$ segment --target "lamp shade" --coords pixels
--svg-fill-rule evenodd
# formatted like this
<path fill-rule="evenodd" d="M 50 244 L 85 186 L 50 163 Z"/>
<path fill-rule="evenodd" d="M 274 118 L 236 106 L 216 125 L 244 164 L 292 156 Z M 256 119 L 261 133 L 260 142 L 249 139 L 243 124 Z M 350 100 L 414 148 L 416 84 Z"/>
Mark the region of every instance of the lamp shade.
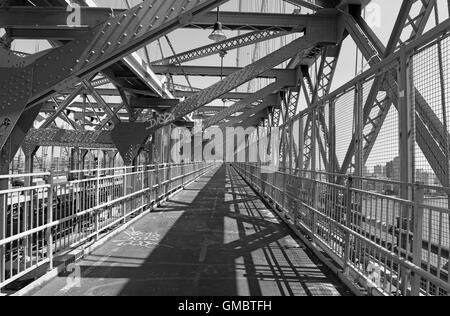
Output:
<path fill-rule="evenodd" d="M 209 35 L 209 39 L 210 39 L 216 42 L 219 42 L 227 39 L 227 37 L 224 33 L 223 30 L 222 23 L 218 22 L 216 22 L 214 26 L 214 28 L 213 32 Z"/>

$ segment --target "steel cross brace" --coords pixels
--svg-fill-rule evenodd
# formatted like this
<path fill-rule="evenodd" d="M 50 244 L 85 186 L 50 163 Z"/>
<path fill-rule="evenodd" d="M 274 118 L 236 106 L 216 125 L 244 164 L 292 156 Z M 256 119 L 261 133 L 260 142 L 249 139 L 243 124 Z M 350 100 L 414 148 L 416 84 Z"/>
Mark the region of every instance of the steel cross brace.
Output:
<path fill-rule="evenodd" d="M 246 122 L 246 120 L 254 118 L 253 117 L 253 115 L 256 115 L 269 107 L 274 106 L 277 102 L 277 98 L 279 97 L 275 94 L 271 94 L 273 95 L 267 95 L 263 100 L 259 100 L 256 105 L 249 110 L 245 112 L 239 116 L 235 117 L 231 117 L 230 120 L 220 125 L 222 127 L 228 127 L 237 125 L 240 122 Z"/>
<path fill-rule="evenodd" d="M 250 108 L 251 112 L 260 106 L 261 106 L 262 102 L 265 97 L 278 91 L 284 87 L 295 84 L 296 79 L 289 76 L 280 76 L 275 82 L 252 94 L 248 97 L 232 105 L 221 112 L 217 114 L 213 117 L 207 120 L 203 124 L 204 128 L 207 128 L 218 123 L 236 113 L 248 109 L 250 105 L 254 104 L 255 102 L 259 104 Z"/>
<path fill-rule="evenodd" d="M 269 40 L 290 34 L 293 32 L 288 32 L 276 29 L 270 29 L 272 30 L 258 31 L 248 33 L 222 41 L 221 42 L 205 46 L 181 53 L 156 61 L 151 63 L 152 66 L 157 65 L 174 65 L 186 63 L 186 62 L 213 55 L 218 54 L 222 51 L 227 51 L 251 45 L 259 42 Z"/>
<path fill-rule="evenodd" d="M 397 97 L 391 93 L 382 101 L 377 101 L 378 93 L 382 88 L 384 82 L 386 81 L 388 86 L 392 87 L 396 87 L 395 74 L 387 73 L 385 76 L 377 77 L 373 85 L 364 109 L 364 122 L 373 126 L 371 132 L 365 136 L 367 143 L 365 147 L 364 158 L 365 162 L 368 158 L 383 124 L 392 103 L 396 104 Z M 416 119 L 418 134 L 423 133 L 417 140 L 419 145 L 427 156 L 430 164 L 442 180 L 447 178 L 445 176 L 445 169 L 441 168 L 439 163 L 444 155 L 440 155 L 440 151 L 436 151 L 434 155 L 426 150 L 430 145 L 426 145 L 422 140 L 426 139 L 430 141 L 434 139 L 442 146 L 445 142 L 444 130 L 436 116 L 432 110 L 417 90 L 415 95 L 417 115 Z M 422 1 L 422 8 L 416 18 L 410 18 L 410 11 L 414 2 L 408 1 L 404 1 L 402 5 L 402 9 L 387 48 L 380 47 L 379 50 L 384 56 L 388 56 L 397 47 L 396 43 L 401 42 L 400 38 L 405 27 L 412 25 L 413 30 L 409 40 L 413 39 L 422 34 L 432 10 L 436 2 L 433 0 L 428 1 Z M 359 40 L 366 35 L 359 35 L 365 30 L 369 29 L 360 18 L 357 20 L 358 24 L 351 19 L 347 19 L 352 23 L 348 23 L 353 38 L 357 38 L 361 45 L 361 51 L 365 54 L 366 58 L 376 50 L 368 47 L 369 39 L 363 40 Z M 345 172 L 349 166 L 353 155 L 355 142 L 353 138 L 340 172 Z M 374 105 L 380 107 L 380 110 L 374 119 L 369 117 Z M 376 64 L 382 60 L 378 57 L 368 59 L 370 64 Z M 367 34 L 372 37 L 372 42 L 379 42 L 373 33 Z M 357 25 L 362 25 L 359 29 L 354 27 Z M 436 160 L 436 155 L 441 156 Z M 429 135 L 431 131 L 434 136 Z M 424 122 L 428 122 L 426 127 Z"/>
<path fill-rule="evenodd" d="M 111 139 L 110 132 L 106 131 L 69 130 L 61 129 L 30 129 L 22 145 L 30 147 L 51 146 L 72 147 L 93 148 L 115 148 L 115 146 Z"/>
<path fill-rule="evenodd" d="M 318 73 L 318 79 L 314 88 L 312 88 L 313 84 L 308 72 L 305 73 L 304 80 L 306 83 L 304 86 L 305 96 L 308 106 L 311 107 L 321 98 L 325 96 L 330 92 L 332 83 L 335 73 L 342 44 L 341 42 L 334 50 L 334 52 L 331 52 L 331 48 L 325 48 L 322 53 L 321 62 Z M 329 133 L 323 111 L 318 112 L 318 121 L 324 134 L 325 142 L 329 144 Z M 309 114 L 305 125 L 304 139 L 312 141 L 312 114 Z M 305 146 L 305 157 L 304 161 L 305 165 L 304 168 L 307 169 L 309 165 L 311 156 L 310 151 L 312 146 Z M 327 166 L 325 151 L 322 144 L 319 143 L 323 156 L 325 165 Z M 336 168 L 339 168 L 337 157 L 334 160 Z M 309 87 L 311 96 L 309 99 L 308 96 L 307 87 Z M 320 133 L 316 133 L 316 135 L 320 135 Z"/>
<path fill-rule="evenodd" d="M 52 49 L 38 58 L 31 56 L 23 58 L 19 63 L 15 63 L 6 68 L 0 68 L 0 88 L 3 93 L 0 98 L 0 149 L 3 147 L 18 119 L 27 106 L 33 106 L 47 99 L 57 92 L 74 85 L 125 57 L 132 52 L 178 27 L 188 24 L 196 16 L 206 12 L 228 1 L 226 0 L 187 0 L 179 1 L 145 0 L 140 4 L 114 17 L 92 29 L 87 35 L 76 39 L 63 46 Z M 34 60 L 28 64 L 27 60 Z"/>

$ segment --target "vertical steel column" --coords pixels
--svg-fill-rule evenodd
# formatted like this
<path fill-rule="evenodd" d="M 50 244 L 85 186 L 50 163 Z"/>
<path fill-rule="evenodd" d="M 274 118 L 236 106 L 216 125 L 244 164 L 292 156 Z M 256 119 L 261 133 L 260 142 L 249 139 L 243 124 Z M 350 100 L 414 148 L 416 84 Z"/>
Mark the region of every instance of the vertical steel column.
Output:
<path fill-rule="evenodd" d="M 449 125 L 447 114 L 448 114 L 447 105 L 449 100 L 447 100 L 446 85 L 446 79 L 444 73 L 445 65 L 444 65 L 441 40 L 439 40 L 437 44 L 440 75 L 440 83 L 442 106 L 442 118 L 444 127 L 445 141 L 445 154 L 447 163 L 446 168 L 448 183 L 450 187 L 450 140 L 448 136 Z M 450 208 L 450 194 L 447 194 L 448 201 L 448 205 Z M 449 223 L 450 221 L 450 213 L 448 216 Z M 413 80 L 413 74 L 411 76 L 410 80 Z M 449 13 L 450 11 L 450 0 L 449 1 Z M 412 62 L 409 67 L 412 68 Z M 450 263 L 449 265 L 449 273 L 450 271 Z M 413 70 L 409 71 L 412 74 Z M 449 277 L 450 279 L 450 272 Z"/>
<path fill-rule="evenodd" d="M 312 196 L 312 205 L 313 209 L 318 210 L 319 193 L 317 187 L 318 183 L 317 182 L 317 173 L 316 166 L 317 156 L 316 158 L 317 150 L 317 116 L 316 109 L 312 109 L 312 126 L 311 149 L 311 155 L 310 153 L 311 159 L 311 180 L 313 181 Z M 315 213 L 311 211 L 311 230 L 314 237 L 316 234 L 316 228 Z"/>
<path fill-rule="evenodd" d="M 32 174 L 34 171 L 34 157 L 36 153 L 37 149 L 37 147 L 31 148 L 26 147 L 28 146 L 22 146 L 25 157 L 25 174 Z M 25 178 L 25 187 L 27 187 L 32 186 L 33 178 L 34 177 L 30 176 Z"/>
<path fill-rule="evenodd" d="M 335 121 L 336 123 L 335 116 L 335 101 L 330 99 L 329 104 L 329 137 L 328 141 L 329 153 L 329 160 L 328 164 L 329 168 L 328 172 L 331 174 L 335 174 L 337 170 L 335 169 L 336 167 L 336 126 Z M 330 174 L 330 179 L 328 180 L 332 183 L 336 182 L 335 181 L 335 176 Z"/>
<path fill-rule="evenodd" d="M 363 167 L 364 163 L 363 156 L 363 108 L 363 87 L 362 83 L 356 83 L 355 88 L 354 121 L 355 147 L 355 167 L 354 174 L 357 178 L 353 180 L 352 184 L 354 188 L 361 190 L 363 185 L 363 181 L 359 177 L 363 177 Z M 355 192 L 354 197 L 354 208 L 352 207 L 352 212 L 356 212 L 358 214 L 362 214 L 362 195 Z M 353 224 L 360 229 L 362 224 L 362 216 L 354 216 L 354 220 Z"/>
<path fill-rule="evenodd" d="M 95 206 L 101 205 L 100 204 L 100 177 L 99 162 L 99 158 L 97 161 L 96 184 L 96 191 L 95 202 L 96 200 Z M 97 209 L 94 211 L 95 219 L 95 240 L 98 240 L 99 238 L 99 219 L 100 211 L 101 210 Z"/>
<path fill-rule="evenodd" d="M 286 209 L 287 187 L 287 158 L 288 154 L 286 151 L 288 145 L 289 147 L 289 144 L 287 144 L 288 139 L 287 135 L 288 131 L 288 125 L 285 125 L 282 129 L 282 134 L 281 149 L 283 161 L 282 164 L 282 171 L 280 174 L 283 178 L 283 190 L 281 193 L 281 197 L 282 199 L 281 204 L 282 210 L 284 213 Z"/>
<path fill-rule="evenodd" d="M 363 85 L 359 82 L 355 87 L 355 93 L 354 116 L 354 127 L 356 151 L 355 152 L 355 169 L 354 174 L 358 177 L 363 177 L 363 167 L 364 163 L 363 158 L 363 100 Z M 360 180 L 357 181 L 357 188 L 361 189 L 362 184 Z"/>
<path fill-rule="evenodd" d="M 405 183 L 413 183 L 414 178 L 413 173 L 413 157 L 414 153 L 412 150 L 414 147 L 413 140 L 414 142 L 412 131 L 412 117 L 411 112 L 412 108 L 410 84 L 408 59 L 404 45 L 401 47 L 400 60 L 400 65 L 398 78 L 399 84 L 398 98 L 399 102 L 398 108 L 399 116 L 398 120 L 399 124 L 399 146 L 400 168 L 400 182 L 404 183 L 400 187 L 400 197 L 409 201 L 412 197 L 412 189 Z"/>
<path fill-rule="evenodd" d="M 353 201 L 352 196 L 353 178 L 349 177 L 347 182 L 346 195 L 346 224 L 347 228 L 352 229 L 353 210 L 352 209 Z M 344 243 L 344 273 L 348 275 L 350 271 L 349 266 L 351 258 L 350 259 L 351 241 L 351 236 L 348 230 L 345 232 Z"/>
<path fill-rule="evenodd" d="M 298 158 L 297 165 L 299 170 L 298 173 L 299 176 L 302 176 L 302 172 L 304 167 L 304 151 L 305 147 L 304 128 L 304 121 L 303 117 L 300 117 L 298 121 L 299 125 L 298 129 L 299 129 L 298 133 L 299 131 L 298 139 L 299 137 L 298 143 L 299 141 L 298 150 Z"/>
<path fill-rule="evenodd" d="M 294 124 L 295 123 L 291 122 L 289 124 L 289 174 L 292 175 L 294 170 L 293 171 L 294 165 L 294 159 L 295 155 L 294 153 L 295 147 L 293 134 L 294 128 Z"/>
<path fill-rule="evenodd" d="M 48 183 L 50 187 L 49 188 L 48 195 L 47 218 L 47 224 L 49 224 L 53 222 L 54 203 L 54 193 L 53 176 L 53 172 L 51 172 L 49 177 L 49 181 Z M 47 251 L 47 256 L 49 260 L 49 267 L 48 269 L 49 271 L 53 269 L 53 241 L 52 230 L 50 227 L 46 229 Z"/>
<path fill-rule="evenodd" d="M 6 230 L 6 222 L 7 196 L 5 195 L 0 195 L 0 240 L 3 240 L 5 238 Z M 9 147 L 9 140 L 0 152 L 0 175 L 8 175 L 9 171 L 9 156 L 7 152 L 7 148 Z M 6 265 L 5 256 L 6 254 L 4 246 L 0 246 L 0 283 L 5 282 L 5 271 Z M 0 191 L 8 189 L 9 183 L 8 179 L 0 179 Z M 0 292 L 1 294 L 1 287 Z"/>
<path fill-rule="evenodd" d="M 424 202 L 424 188 L 416 183 L 414 191 L 414 225 L 413 230 L 414 234 L 413 241 L 413 262 L 416 266 L 420 268 L 422 263 L 422 254 L 423 242 L 422 238 L 423 230 L 423 214 L 424 210 L 422 206 Z M 414 274 L 411 285 L 411 296 L 420 296 L 421 278 L 418 274 Z"/>
<path fill-rule="evenodd" d="M 398 111 L 399 147 L 400 169 L 400 198 L 407 200 L 412 200 L 412 187 L 407 184 L 413 184 L 414 178 L 414 156 L 414 136 L 413 132 L 414 116 L 411 111 L 415 109 L 412 104 L 414 91 L 409 77 L 410 73 L 408 57 L 406 54 L 406 50 L 403 44 L 400 49 L 400 61 L 398 77 L 398 83 L 399 87 L 398 96 Z M 411 224 L 416 220 L 410 221 L 410 208 L 402 205 L 400 217 L 398 223 L 399 234 L 398 239 L 398 245 L 401 251 L 404 251 L 406 257 L 411 250 L 406 248 L 409 244 L 411 228 Z M 401 280 L 402 284 L 401 289 L 404 295 L 408 287 L 409 277 L 407 271 L 401 271 Z"/>

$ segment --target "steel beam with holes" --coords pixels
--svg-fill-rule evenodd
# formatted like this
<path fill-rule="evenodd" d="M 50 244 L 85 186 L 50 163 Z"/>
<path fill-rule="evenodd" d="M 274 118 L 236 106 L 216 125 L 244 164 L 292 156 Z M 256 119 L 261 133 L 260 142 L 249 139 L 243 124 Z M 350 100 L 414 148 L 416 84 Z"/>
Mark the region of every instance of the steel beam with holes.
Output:
<path fill-rule="evenodd" d="M 0 108 L 4 109 L 0 115 L 0 123 L 6 127 L 0 132 L 0 148 L 1 150 L 24 109 L 34 106 L 46 100 L 57 92 L 65 89 L 95 74 L 125 57 L 134 51 L 165 34 L 192 21 L 193 17 L 208 11 L 228 1 L 224 0 L 177 1 L 173 0 L 167 1 L 155 7 L 152 0 L 147 0 L 129 10 L 108 20 L 92 29 L 88 34 L 57 48 L 52 49 L 38 58 L 27 64 L 29 56 L 12 66 L 16 68 L 0 68 L 0 85 L 3 91 L 8 91 L 0 100 Z"/>
<path fill-rule="evenodd" d="M 111 139 L 110 132 L 108 131 L 67 130 L 63 129 L 31 129 L 27 134 L 24 141 L 24 145 L 43 146 L 77 147 L 82 148 L 115 148 L 115 146 Z"/>
<path fill-rule="evenodd" d="M 152 70 L 157 74 L 168 74 L 172 75 L 181 76 L 185 74 L 189 76 L 228 76 L 242 69 L 238 67 L 226 67 L 202 66 L 152 66 Z M 271 69 L 259 75 L 258 74 L 258 78 L 273 78 L 280 77 L 284 75 L 291 75 L 296 73 L 296 70 L 286 69 Z"/>
<path fill-rule="evenodd" d="M 17 39 L 23 38 L 30 39 L 39 39 L 70 40 L 83 36 L 93 28 L 114 16 L 120 15 L 124 13 L 125 9 L 116 9 L 96 7 L 82 7 L 80 12 L 81 22 L 80 26 L 69 26 L 67 22 L 70 13 L 63 7 L 28 7 L 19 6 L 15 7 L 6 7 L 0 8 L 0 28 L 7 28 L 11 37 Z M 275 27 L 288 32 L 295 30 L 299 24 L 303 24 L 310 18 L 306 15 L 272 13 L 242 12 L 230 12 L 222 11 L 220 15 L 220 19 L 224 29 L 232 30 L 253 31 L 257 30 L 259 31 Z M 196 17 L 188 24 L 182 26 L 188 28 L 209 29 L 217 20 L 216 12 L 209 12 Z"/>
<path fill-rule="evenodd" d="M 264 41 L 291 34 L 288 32 L 272 28 L 268 30 L 252 32 L 241 35 L 216 43 L 194 49 L 184 52 L 159 60 L 152 62 L 152 65 L 174 65 L 186 63 L 186 62 L 213 55 L 218 54 L 222 51 L 228 51 L 247 46 Z"/>

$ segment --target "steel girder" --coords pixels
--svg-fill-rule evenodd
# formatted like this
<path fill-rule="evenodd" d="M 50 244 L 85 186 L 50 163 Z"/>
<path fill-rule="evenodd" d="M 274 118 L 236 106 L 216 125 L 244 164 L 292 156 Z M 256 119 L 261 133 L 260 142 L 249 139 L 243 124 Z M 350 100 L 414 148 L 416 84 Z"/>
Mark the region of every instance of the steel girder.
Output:
<path fill-rule="evenodd" d="M 237 125 L 242 125 L 247 122 L 248 119 L 253 118 L 257 114 L 262 112 L 267 113 L 267 108 L 272 107 L 277 105 L 279 100 L 279 94 L 277 93 L 270 94 L 263 97 L 261 96 L 266 93 L 255 92 L 259 94 L 262 99 L 252 103 L 247 110 L 238 116 L 227 116 L 227 121 L 220 123 L 220 127 L 229 127 Z M 217 115 L 221 115 L 219 113 L 212 117 L 213 119 Z M 222 111 L 221 113 L 226 114 Z"/>
<path fill-rule="evenodd" d="M 219 43 L 209 45 L 178 54 L 152 63 L 152 65 L 175 65 L 179 63 L 183 63 L 212 55 L 217 54 L 221 51 L 228 51 L 278 37 L 285 36 L 293 32 L 298 32 L 302 31 L 307 27 L 313 24 L 321 24 L 329 22 L 334 23 L 333 18 L 324 14 L 319 14 L 315 15 L 288 15 L 292 18 L 296 19 L 295 27 L 293 27 L 291 31 L 285 31 L 279 27 L 275 21 L 271 20 L 267 16 L 267 19 L 274 23 L 262 31 L 254 32 L 241 35 L 224 41 Z"/>
<path fill-rule="evenodd" d="M 330 92 L 337 65 L 342 44 L 341 42 L 336 48 L 325 48 L 322 53 L 321 62 L 318 71 L 318 79 L 314 87 L 308 71 L 305 71 L 303 82 L 303 88 L 307 104 L 310 108 L 314 106 L 316 102 L 325 96 Z M 304 126 L 304 135 L 305 143 L 310 145 L 305 145 L 304 160 L 304 170 L 308 170 L 311 160 L 311 144 L 313 140 L 312 125 L 313 115 L 309 114 L 306 122 Z M 319 141 L 321 141 L 320 134 L 320 129 L 323 133 L 325 142 L 329 144 L 330 143 L 329 132 L 324 114 L 321 110 L 316 117 L 317 117 L 320 128 L 316 134 Z M 323 143 L 319 143 L 325 165 L 328 169 L 328 165 L 323 145 Z M 339 167 L 337 160 L 335 157 L 335 167 Z"/>
<path fill-rule="evenodd" d="M 189 76 L 218 76 L 228 76 L 243 69 L 239 67 L 227 67 L 203 66 L 152 66 L 152 70 L 157 74 L 168 74 L 178 76 L 188 75 Z M 259 75 L 258 74 L 258 78 L 275 78 L 280 77 L 285 75 L 289 76 L 293 73 L 295 74 L 296 70 L 286 69 L 271 69 Z"/>
<path fill-rule="evenodd" d="M 0 86 L 3 92 L 0 102 L 1 113 L 0 120 L 2 127 L 0 131 L 0 149 L 3 147 L 22 113 L 26 107 L 34 106 L 47 99 L 57 92 L 62 91 L 125 57 L 131 52 L 178 27 L 189 23 L 193 17 L 210 10 L 227 1 L 228 0 L 200 0 L 195 2 L 187 0 L 182 2 L 173 0 L 161 2 L 156 6 L 152 0 L 147 0 L 124 13 L 114 17 L 94 28 L 87 35 L 70 42 L 63 46 L 52 49 L 27 65 L 28 56 L 18 63 L 13 63 L 7 68 L 0 68 Z"/>
<path fill-rule="evenodd" d="M 304 37 L 298 39 L 237 72 L 229 76 L 220 82 L 200 92 L 196 95 L 180 103 L 171 111 L 170 116 L 163 123 L 155 122 L 149 122 L 149 130 L 153 131 L 165 125 L 169 124 L 175 120 L 184 116 L 209 103 L 217 98 L 249 81 L 257 76 L 291 58 L 300 51 L 302 51 L 321 43 L 328 45 L 335 45 L 340 35 L 338 31 L 339 29 L 339 15 L 336 11 L 334 15 L 334 23 L 316 25 L 315 23 L 308 28 Z"/>
<path fill-rule="evenodd" d="M 244 123 L 248 123 L 248 120 L 253 118 L 259 114 L 267 115 L 267 108 L 271 107 L 276 106 L 279 96 L 278 94 L 267 95 L 261 102 L 258 102 L 256 106 L 245 112 L 241 115 L 234 117 L 230 117 L 228 121 L 224 123 L 220 124 L 220 127 L 224 128 L 226 127 L 230 127 L 238 125 L 243 125 Z"/>
<path fill-rule="evenodd" d="M 213 55 L 218 54 L 222 51 L 227 51 L 251 45 L 260 42 L 288 35 L 290 32 L 277 29 L 268 29 L 270 30 L 258 31 L 248 33 L 222 41 L 218 43 L 208 45 L 171 56 L 151 63 L 152 66 L 157 65 L 174 65 L 186 63 L 186 62 Z"/>
<path fill-rule="evenodd" d="M 242 92 L 228 92 L 226 93 L 216 97 L 217 99 L 230 100 L 241 100 L 246 98 L 250 96 L 251 94 L 252 93 Z M 201 90 L 197 90 L 199 91 L 173 91 L 174 95 L 178 98 L 180 98 L 184 97 L 189 98 L 193 97 L 198 94 Z"/>
<path fill-rule="evenodd" d="M 6 7 L 0 8 L 0 28 L 7 28 L 10 38 L 44 39 L 63 40 L 71 40 L 87 34 L 90 30 L 114 16 L 122 15 L 127 10 L 95 7 L 81 7 L 81 25 L 77 27 L 67 25 L 67 20 L 69 13 L 65 7 L 42 7 L 20 6 L 18 7 Z M 224 29 L 232 30 L 253 31 L 259 31 L 274 27 L 284 31 L 291 32 L 310 18 L 306 14 L 303 20 L 299 20 L 299 15 L 290 14 L 245 12 L 230 12 L 222 11 L 220 19 Z M 215 12 L 209 12 L 198 16 L 194 16 L 190 23 L 182 26 L 186 28 L 209 29 L 216 22 L 217 17 Z"/>
<path fill-rule="evenodd" d="M 62 129 L 33 129 L 29 130 L 23 144 L 25 146 L 30 146 L 34 147 L 47 146 L 75 147 L 84 148 L 115 148 L 115 145 L 111 139 L 110 132 L 106 131 L 68 130 Z"/>
<path fill-rule="evenodd" d="M 208 120 L 204 122 L 203 126 L 206 128 L 216 124 L 238 112 L 243 112 L 249 108 L 252 112 L 256 108 L 263 106 L 264 100 L 267 96 L 272 94 L 280 90 L 285 87 L 295 85 L 297 81 L 295 73 L 291 73 L 291 76 L 282 76 L 278 78 L 275 82 L 252 94 L 247 98 L 240 101 L 232 105 Z"/>
<path fill-rule="evenodd" d="M 315 11 L 319 10 L 323 8 L 322 6 L 317 4 L 314 2 L 302 0 L 284 0 L 284 1 L 300 7 L 304 7 L 312 10 Z"/>
<path fill-rule="evenodd" d="M 23 141 L 25 138 L 29 129 L 33 127 L 34 121 L 40 110 L 41 104 L 33 108 L 23 112 L 20 117 L 18 124 L 15 125 L 10 137 L 9 137 L 7 141 L 7 145 L 0 151 L 0 165 L 5 163 L 9 166 L 10 161 L 10 157 L 14 157 L 21 146 Z"/>

